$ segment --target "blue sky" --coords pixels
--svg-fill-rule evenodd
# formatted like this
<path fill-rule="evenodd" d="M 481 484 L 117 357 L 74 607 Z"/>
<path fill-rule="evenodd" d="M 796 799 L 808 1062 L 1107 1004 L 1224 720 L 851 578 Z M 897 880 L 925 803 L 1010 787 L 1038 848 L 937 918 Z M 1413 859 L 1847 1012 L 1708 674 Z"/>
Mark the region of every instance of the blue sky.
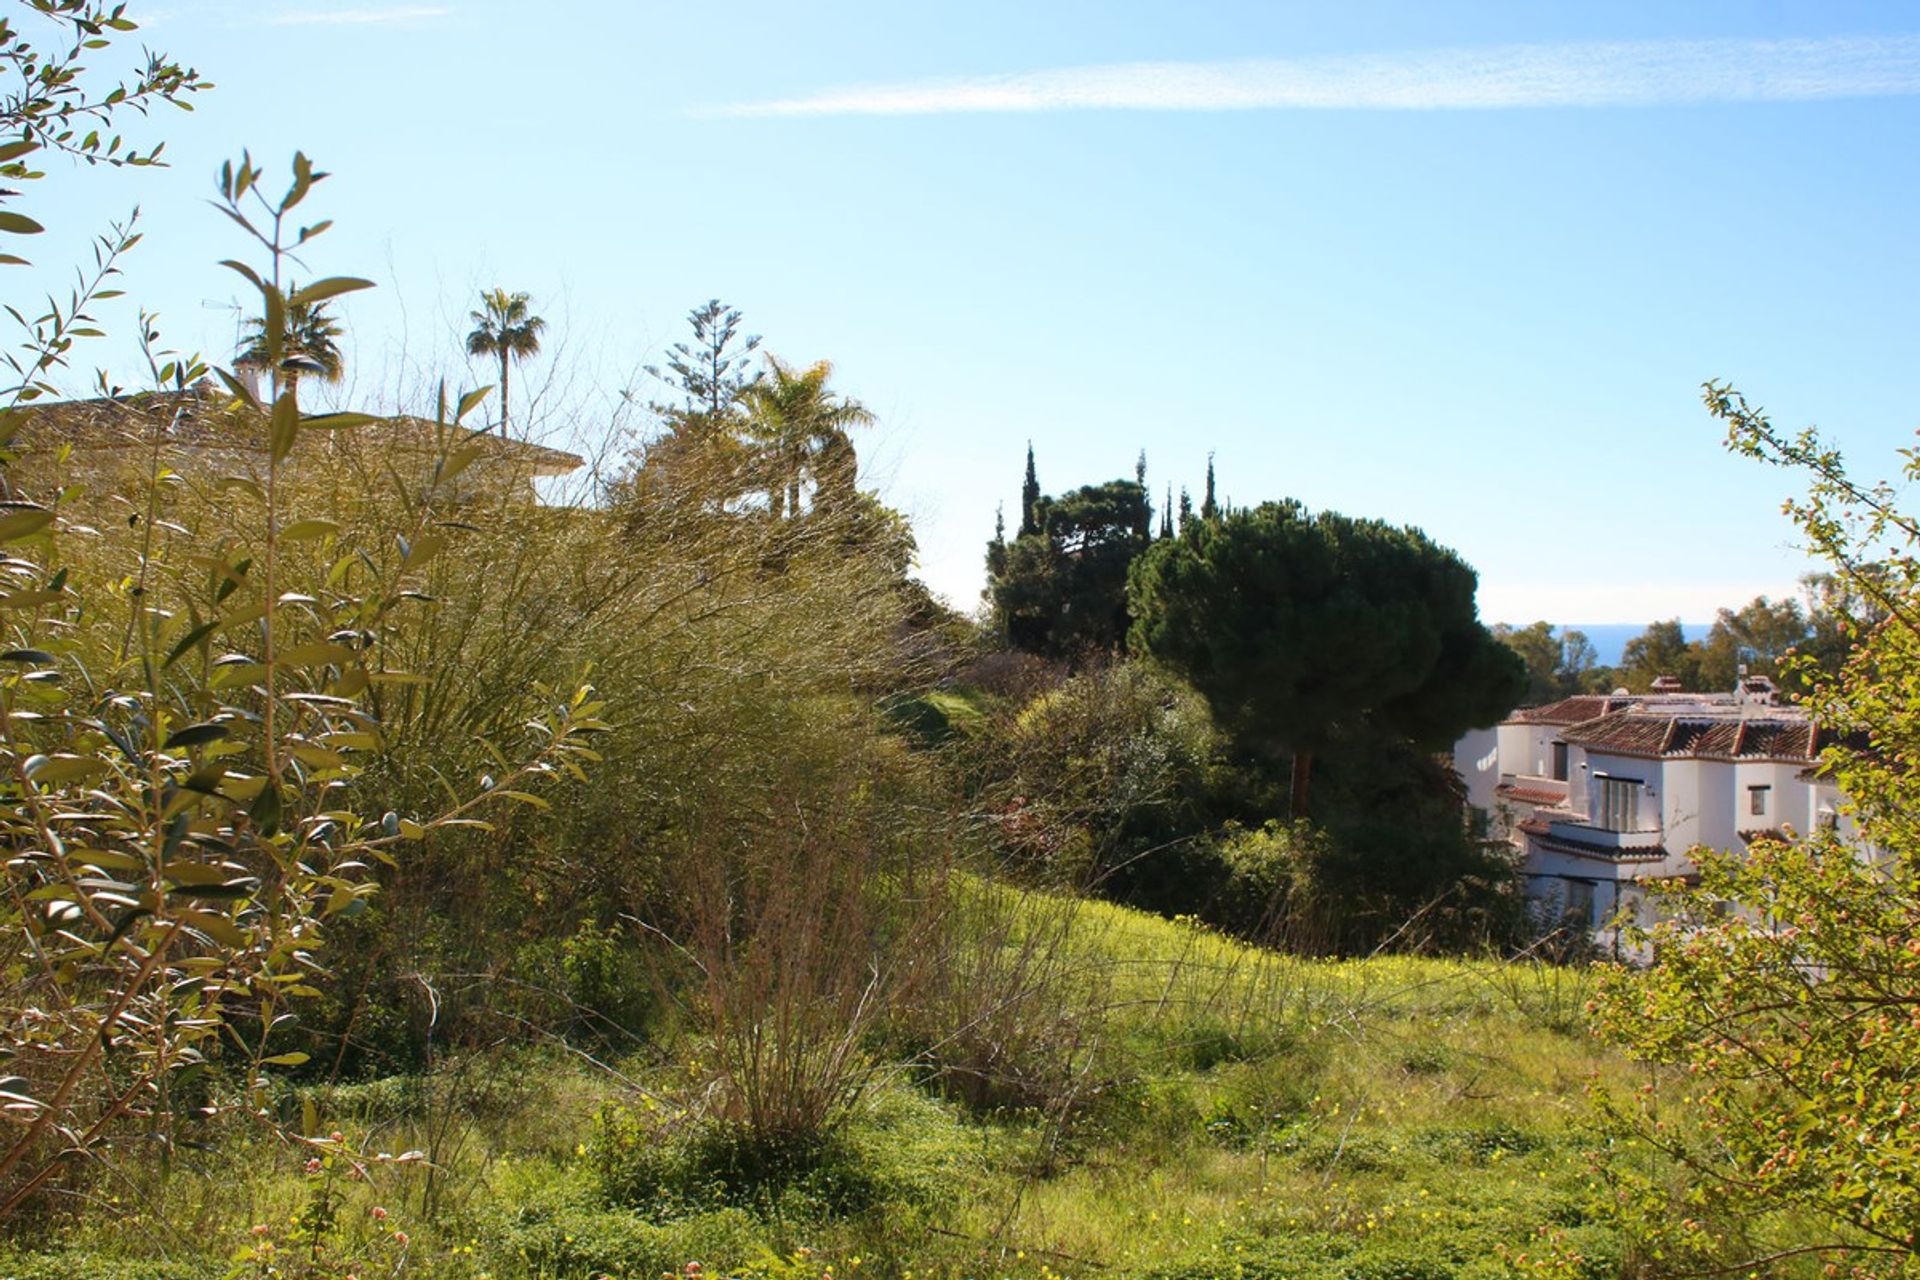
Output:
<path fill-rule="evenodd" d="M 72 261 L 88 232 L 140 202 L 149 238 L 128 265 L 129 288 L 179 345 L 224 355 L 233 345 L 238 282 L 212 264 L 242 247 L 205 201 L 220 159 L 245 147 L 272 166 L 301 147 L 334 174 L 312 200 L 339 223 L 311 256 L 315 272 L 370 275 L 382 286 L 346 306 L 356 402 L 413 398 L 437 371 L 481 383 L 458 349 L 474 293 L 495 283 L 532 292 L 550 323 L 549 352 L 516 380 L 545 391 L 542 428 L 588 447 L 606 437 L 616 403 L 704 298 L 722 296 L 786 359 L 834 359 L 837 383 L 882 418 L 861 449 L 872 483 L 916 520 L 925 578 L 964 608 L 976 598 L 996 503 L 1014 504 L 1028 439 L 1049 490 L 1126 474 L 1144 447 L 1153 485 L 1198 488 L 1211 450 L 1224 494 L 1244 504 L 1275 496 L 1421 526 L 1480 569 L 1484 616 L 1512 621 L 1702 620 L 1759 592 L 1788 592 L 1806 566 L 1777 510 L 1793 481 L 1726 455 L 1697 398 L 1702 379 L 1729 377 L 1789 426 L 1822 425 L 1869 475 L 1889 473 L 1920 418 L 1920 244 L 1913 232 L 1920 116 L 1920 10 L 1861 4 L 941 4 L 341 3 L 135 3 L 145 37 L 216 80 L 193 114 L 158 117 L 173 166 L 162 174 L 57 170 L 21 204 L 57 228 L 33 249 L 43 264 Z M 127 348 L 109 343 L 88 354 L 131 375 Z"/>

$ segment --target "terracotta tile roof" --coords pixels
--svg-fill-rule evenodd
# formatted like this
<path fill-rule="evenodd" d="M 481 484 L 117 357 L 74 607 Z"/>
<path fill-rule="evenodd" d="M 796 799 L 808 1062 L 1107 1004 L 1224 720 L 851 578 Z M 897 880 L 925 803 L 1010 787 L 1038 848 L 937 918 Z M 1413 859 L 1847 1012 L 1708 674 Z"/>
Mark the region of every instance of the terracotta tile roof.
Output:
<path fill-rule="evenodd" d="M 1558 701 L 1516 711 L 1507 722 L 1514 723 L 1560 725 L 1574 725 L 1623 709 L 1634 702 L 1634 698 L 1611 695 L 1576 695 Z"/>
<path fill-rule="evenodd" d="M 1556 810 L 1540 809 L 1516 825 L 1519 830 L 1532 835 L 1544 835 L 1549 832 L 1551 823 L 1555 821 L 1570 822 L 1585 822 L 1585 816 L 1569 810 Z"/>
<path fill-rule="evenodd" d="M 1594 750 L 1645 755 L 1662 755 L 1674 722 L 1668 717 L 1637 715 L 1628 710 L 1611 714 L 1572 728 L 1565 735 L 1566 741 Z"/>
<path fill-rule="evenodd" d="M 1529 786 L 1522 783 L 1501 783 L 1496 788 L 1496 795 L 1525 803 L 1541 805 L 1557 805 L 1565 802 L 1567 798 L 1566 787 L 1552 788 Z"/>
<path fill-rule="evenodd" d="M 1762 759 L 1811 762 L 1830 741 L 1809 719 L 1774 714 L 1744 719 L 1727 716 L 1660 714 L 1647 708 L 1616 712 L 1568 730 L 1566 740 L 1594 751 L 1635 756 L 1734 759 Z"/>
<path fill-rule="evenodd" d="M 25 421 L 15 439 L 24 447 L 71 444 L 77 452 L 116 451 L 149 445 L 156 429 L 164 432 L 169 442 L 179 447 L 245 453 L 265 452 L 267 439 L 256 418 L 225 412 L 232 399 L 225 391 L 205 385 L 179 392 L 143 392 L 118 397 L 41 403 L 22 410 Z M 384 446 L 412 451 L 432 451 L 448 443 L 483 443 L 500 461 L 526 465 L 535 476 L 564 475 L 584 465 L 583 457 L 531 442 L 506 439 L 461 427 L 445 428 L 431 421 L 405 415 L 390 417 L 358 430 L 379 435 Z M 452 438 L 444 441 L 440 433 L 449 431 Z"/>

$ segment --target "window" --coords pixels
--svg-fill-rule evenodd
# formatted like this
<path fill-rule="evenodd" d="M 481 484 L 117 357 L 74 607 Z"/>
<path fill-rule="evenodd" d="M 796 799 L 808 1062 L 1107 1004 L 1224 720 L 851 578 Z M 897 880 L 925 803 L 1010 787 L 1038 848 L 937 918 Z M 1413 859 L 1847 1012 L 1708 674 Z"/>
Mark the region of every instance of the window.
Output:
<path fill-rule="evenodd" d="M 1757 785 L 1748 787 L 1749 795 L 1749 806 L 1750 814 L 1754 816 L 1765 816 L 1768 811 L 1768 804 L 1770 787 L 1765 785 Z"/>
<path fill-rule="evenodd" d="M 1564 742 L 1553 742 L 1551 746 L 1551 777 L 1556 780 L 1563 781 L 1568 781 L 1568 745 Z"/>
<path fill-rule="evenodd" d="M 1565 883 L 1567 888 L 1566 903 L 1566 914 L 1584 925 L 1592 924 L 1595 894 L 1593 881 L 1569 880 Z"/>
<path fill-rule="evenodd" d="M 1617 778 L 1600 775 L 1595 778 L 1598 804 L 1596 822 L 1602 829 L 1621 832 L 1635 831 L 1639 829 L 1637 808 L 1641 787 L 1641 780 Z"/>

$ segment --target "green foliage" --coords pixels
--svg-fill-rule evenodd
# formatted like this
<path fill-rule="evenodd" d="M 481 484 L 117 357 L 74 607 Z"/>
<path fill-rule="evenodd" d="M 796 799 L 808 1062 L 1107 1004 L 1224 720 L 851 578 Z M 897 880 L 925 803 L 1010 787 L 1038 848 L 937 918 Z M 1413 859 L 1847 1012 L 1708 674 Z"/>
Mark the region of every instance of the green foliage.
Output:
<path fill-rule="evenodd" d="M 0 59 L 18 78 L 19 88 L 0 103 L 0 131 L 9 137 L 0 147 L 0 178 L 10 184 L 32 182 L 46 176 L 36 165 L 55 154 L 117 167 L 146 167 L 160 164 L 164 141 L 143 150 L 116 130 L 113 122 L 167 103 L 191 110 L 190 96 L 210 87 L 196 72 L 151 49 L 144 52 L 145 62 L 131 78 L 105 83 L 87 64 L 137 27 L 122 4 L 85 0 L 28 0 L 24 25 L 0 20 Z M 63 303 L 49 295 L 46 310 L 29 319 L 17 308 L 11 312 L 26 331 L 25 340 L 0 356 L 17 381 L 0 391 L 6 412 L 0 412 L 0 447 L 19 432 L 23 420 L 12 410 L 58 392 L 49 379 L 66 365 L 77 340 L 101 334 L 87 308 L 121 294 L 114 284 L 118 258 L 138 243 L 137 213 L 125 225 L 116 225 L 94 245 L 92 272 L 78 272 L 79 282 Z M 43 233 L 42 223 L 8 206 L 23 193 L 12 186 L 0 191 L 0 233 L 7 237 L 8 251 L 0 252 L 0 266 L 25 265 L 13 238 Z"/>
<path fill-rule="evenodd" d="M 687 317 L 693 336 L 692 342 L 677 342 L 670 348 L 665 371 L 650 365 L 646 371 L 682 395 L 680 405 L 654 405 L 655 411 L 679 427 L 709 432 L 727 430 L 747 390 L 763 377 L 750 363 L 762 339 L 757 335 L 745 335 L 736 345 L 742 313 L 715 298 L 689 311 Z"/>
<path fill-rule="evenodd" d="M 839 1133 L 796 1138 L 772 1146 L 737 1128 L 700 1122 L 683 1114 L 616 1105 L 601 1110 L 585 1154 L 598 1190 L 607 1201 L 663 1218 L 738 1207 L 805 1220 L 818 1220 L 889 1207 L 894 1211 L 929 1208 L 954 1193 L 976 1164 L 976 1151 L 956 1117 L 941 1105 L 904 1089 L 879 1092 Z"/>
<path fill-rule="evenodd" d="M 1643 634 L 1625 643 L 1618 673 L 1626 687 L 1636 692 L 1645 692 L 1656 679 L 1666 676 L 1679 680 L 1682 687 L 1691 690 L 1700 690 L 1700 653 L 1686 642 L 1682 625 L 1678 619 L 1652 623 Z"/>
<path fill-rule="evenodd" d="M 459 1094 L 441 1071 L 416 1079 L 309 1091 L 326 1125 L 346 1129 L 350 1145 L 405 1152 L 447 1124 L 434 1169 L 400 1159 L 336 1177 L 329 1249 L 385 1248 L 378 1231 L 408 1233 L 405 1274 L 427 1280 L 529 1280 L 670 1271 L 770 1277 L 1003 1275 L 1025 1280 L 1071 1275 L 1306 1275 L 1320 1280 L 1417 1268 L 1488 1280 L 1525 1270 L 1548 1238 L 1586 1260 L 1561 1275 L 1618 1275 L 1621 1247 L 1611 1228 L 1585 1217 L 1587 1166 L 1572 1128 L 1589 1078 L 1629 1084 L 1634 1074 L 1583 1034 L 1539 1029 L 1505 1000 L 1496 965 L 1395 957 L 1336 963 L 1297 960 L 1237 944 L 1219 934 L 1105 905 L 1029 897 L 982 885 L 1043 932 L 1065 919 L 1060 974 L 1027 1014 L 1071 1007 L 1088 1025 L 1100 1053 L 1077 1061 L 1083 1104 L 1070 1116 L 1050 1107 L 962 1112 L 898 1082 L 878 1088 L 831 1142 L 782 1169 L 746 1165 L 723 1134 L 670 1102 L 691 1075 L 686 1057 L 637 1055 L 619 1062 L 617 1077 L 570 1053 L 510 1054 L 493 1066 L 505 1086 L 494 1102 L 476 1096 L 443 1114 L 438 1100 Z M 234 1252 L 271 1239 L 281 1260 L 313 1204 L 316 1179 L 298 1154 L 237 1129 L 206 1157 L 208 1173 L 142 1181 L 117 1216 L 42 1223 L 39 1255 L 0 1254 L 1 1266 L 39 1275 L 225 1275 Z M 420 1206 L 430 1178 L 446 1188 L 434 1214 Z"/>
<path fill-rule="evenodd" d="M 1487 848 L 1462 821 L 1457 778 L 1449 764 L 1400 742 L 1369 735 L 1345 741 L 1326 754 L 1322 809 L 1333 852 L 1318 871 L 1321 918 L 1313 933 L 1335 950 L 1351 954 L 1384 945 L 1412 949 L 1507 951 L 1522 939 L 1527 925 L 1511 858 L 1505 848 Z"/>
<path fill-rule="evenodd" d="M 378 907 L 358 921 L 316 1018 L 305 1019 L 297 1048 L 343 1074 L 422 1069 L 444 1050 L 515 1035 L 582 1035 L 598 1054 L 671 1030 L 680 969 L 663 939 L 688 940 L 689 860 L 709 856 L 738 871 L 762 833 L 778 828 L 795 758 L 808 778 L 920 769 L 878 732 L 872 708 L 897 690 L 925 687 L 921 643 L 907 621 L 915 601 L 902 580 L 903 525 L 872 503 L 775 522 L 761 508 L 727 511 L 698 497 L 727 476 L 691 459 L 625 494 L 611 511 L 545 509 L 529 502 L 510 447 L 461 433 L 456 442 L 473 487 L 446 516 L 453 539 L 412 581 L 411 627 L 387 639 L 387 661 L 420 679 L 372 689 L 387 746 L 367 784 L 400 813 L 443 795 L 444 781 L 500 776 L 490 748 L 539 710 L 539 687 L 587 668 L 602 696 L 620 709 L 619 731 L 600 740 L 588 780 L 551 812 L 524 804 L 482 829 L 440 833 L 390 876 Z M 301 500 L 342 527 L 342 538 L 381 528 L 404 493 L 346 436 L 327 475 L 302 476 Z M 899 794 L 875 785 L 851 809 L 863 821 Z"/>
<path fill-rule="evenodd" d="M 750 1217 L 738 1211 L 708 1212 L 657 1223 L 624 1210 L 603 1210 L 572 1205 L 517 1215 L 502 1224 L 494 1241 L 523 1277 L 649 1276 L 677 1275 L 689 1259 L 708 1259 L 717 1272 L 750 1263 L 764 1246 L 757 1244 L 762 1234 Z"/>
<path fill-rule="evenodd" d="M 959 736 L 975 734 L 983 729 L 986 717 L 981 708 L 962 693 L 934 690 L 923 693 L 905 693 L 889 697 L 881 702 L 881 711 L 889 721 L 919 746 L 930 748 L 947 743 Z"/>
<path fill-rule="evenodd" d="M 405 601 L 438 535 L 428 492 L 369 543 L 339 539 L 317 556 L 288 479 L 313 428 L 347 428 L 366 419 L 304 417 L 283 363 L 289 355 L 285 314 L 302 297 L 332 296 L 365 283 L 337 277 L 288 296 L 276 284 L 283 259 L 315 230 L 289 241 L 282 227 L 323 176 L 298 154 L 286 195 L 268 200 L 250 159 L 222 172 L 221 207 L 267 254 L 265 270 L 229 263 L 261 293 L 265 356 L 277 373 L 270 407 L 228 378 L 233 402 L 221 408 L 253 442 L 252 475 L 233 478 L 218 521 L 175 501 L 183 481 L 166 463 L 166 420 L 151 419 L 148 465 L 129 518 L 94 527 L 61 472 L 73 465 L 57 435 L 21 434 L 7 459 L 25 487 L 10 528 L 5 598 L 9 672 L 0 678 L 0 821 L 15 855 L 6 866 L 4 1020 L 10 1110 L 19 1120 L 0 1155 L 0 1218 L 15 1212 L 45 1186 L 82 1173 L 76 1157 L 106 1158 L 130 1129 L 171 1145 L 191 1118 L 226 1104 L 258 1111 L 265 1070 L 299 1067 L 308 1055 L 277 1048 L 273 1037 L 317 990 L 325 921 L 360 913 L 377 887 L 372 869 L 432 833 L 486 826 L 484 815 L 512 804 L 546 805 L 528 790 L 590 754 L 583 737 L 605 727 L 587 690 L 555 698 L 520 730 L 486 783 L 397 812 L 355 791 L 385 743 L 371 691 L 411 677 L 391 664 L 391 648 L 410 627 Z M 199 408 L 196 362 L 153 358 L 181 413 Z M 229 1069 L 240 1096 L 222 1091 L 210 1073 Z"/>
<path fill-rule="evenodd" d="M 1761 595 L 1738 610 L 1721 608 L 1702 647 L 1698 671 L 1699 689 L 1720 691 L 1733 689 L 1744 667 L 1747 674 L 1778 679 L 1783 673 L 1783 664 L 1811 638 L 1811 625 L 1799 602 L 1789 599 L 1774 601 Z"/>
<path fill-rule="evenodd" d="M 1202 913 L 1251 937 L 1310 953 L 1357 954 L 1380 948 L 1451 951 L 1510 947 L 1524 932 L 1523 912 L 1510 860 L 1471 841 L 1458 819 L 1458 800 L 1445 767 L 1399 743 L 1371 738 L 1342 744 L 1321 759 L 1320 822 L 1270 822 L 1254 830 L 1229 829 L 1216 847 L 1228 874 L 1218 903 Z"/>
<path fill-rule="evenodd" d="M 1832 680 L 1816 683 L 1809 700 L 1819 722 L 1843 735 L 1821 764 L 1849 800 L 1851 829 L 1808 832 L 1798 843 L 1757 842 L 1745 857 L 1698 850 L 1703 884 L 1670 895 L 1671 920 L 1652 931 L 1658 961 L 1644 973 L 1613 973 L 1599 1000 L 1600 1025 L 1610 1037 L 1648 1059 L 1682 1069 L 1674 1084 L 1611 1100 L 1608 1114 L 1621 1134 L 1607 1171 L 1609 1211 L 1628 1228 L 1644 1254 L 1700 1267 L 1763 1266 L 1770 1257 L 1821 1256 L 1855 1276 L 1911 1275 L 1917 1260 L 1914 1223 L 1920 1222 L 1920 1145 L 1915 1142 L 1913 1062 L 1920 1049 L 1920 788 L 1912 763 L 1920 734 L 1920 634 L 1915 611 L 1920 527 L 1894 505 L 1888 486 L 1861 486 L 1848 477 L 1840 455 L 1811 431 L 1788 438 L 1728 387 L 1708 385 L 1707 406 L 1727 423 L 1734 451 L 1806 474 L 1810 494 L 1788 507 L 1797 525 L 1840 575 L 1887 613 Z M 1907 479 L 1920 473 L 1909 450 Z"/>
<path fill-rule="evenodd" d="M 988 592 L 996 630 L 1013 648 L 1026 652 L 1075 660 L 1116 651 L 1125 640 L 1128 623 L 1126 584 L 1130 565 L 1151 539 L 1151 511 L 1143 483 L 1121 480 L 1085 486 L 1054 498 L 1038 495 L 1036 482 L 1022 522 L 1034 526 L 1009 544 L 990 544 Z"/>
<path fill-rule="evenodd" d="M 345 372 L 344 358 L 337 343 L 344 331 L 322 302 L 290 301 L 284 309 L 285 332 L 280 342 L 279 371 L 291 381 L 305 372 L 331 385 L 340 382 Z M 248 335 L 234 357 L 234 366 L 272 373 L 275 367 L 264 332 L 265 319 L 255 318 L 247 322 Z M 297 285 L 289 285 L 288 293 L 297 298 L 301 291 Z"/>
<path fill-rule="evenodd" d="M 1587 636 L 1578 630 L 1568 630 L 1561 634 L 1548 622 L 1539 621 L 1517 629 L 1501 624 L 1492 629 L 1494 636 L 1520 656 L 1527 668 L 1527 686 L 1520 705 L 1536 706 L 1592 690 L 1596 684 L 1604 684 L 1612 674 L 1598 668 L 1596 651 Z"/>
<path fill-rule="evenodd" d="M 1213 823 L 1214 788 L 1222 783 L 1221 744 L 1205 704 L 1189 689 L 1140 663 L 1123 663 L 1087 670 L 1029 702 L 1017 715 L 976 741 L 975 754 L 998 773 L 1010 821 L 1004 827 L 1011 852 L 1052 882 L 1099 889 L 1115 897 L 1165 909 L 1188 910 L 1202 897 L 1196 886 L 1183 883 L 1191 839 Z"/>
<path fill-rule="evenodd" d="M 1040 506 L 1042 492 L 1037 476 L 1033 446 L 1029 440 L 1027 451 L 1021 498 L 1021 521 L 1018 533 L 1022 537 L 1041 533 Z"/>
<path fill-rule="evenodd" d="M 974 730 L 949 753 L 969 780 L 967 787 L 995 812 L 998 842 L 1016 873 L 1170 914 L 1192 915 L 1249 937 L 1316 952 L 1354 952 L 1381 945 L 1451 948 L 1506 943 L 1521 926 L 1509 865 L 1467 838 L 1451 773 L 1401 740 L 1368 733 L 1334 739 L 1325 751 L 1317 826 L 1268 820 L 1281 803 L 1281 782 L 1267 757 L 1234 752 L 1203 699 L 1161 667 L 1137 661 L 1083 671 Z"/>
<path fill-rule="evenodd" d="M 857 460 L 848 430 L 874 421 L 870 410 L 827 387 L 834 367 L 825 359 L 803 369 L 768 355 L 766 375 L 741 388 L 740 401 L 748 411 L 744 431 L 758 451 L 755 467 L 773 519 L 801 517 L 806 486 L 812 484 L 810 504 L 814 511 L 844 510 L 856 498 Z"/>
<path fill-rule="evenodd" d="M 1311 515 L 1297 503 L 1285 501 L 1185 526 L 1177 539 L 1156 544 L 1135 563 L 1129 584 L 1134 648 L 1168 663 L 1206 697 L 1221 725 L 1247 746 L 1295 758 L 1295 816 L 1305 816 L 1306 764 L 1345 732 L 1368 727 L 1437 750 L 1470 726 L 1491 724 L 1513 706 L 1524 689 L 1525 669 L 1517 656 L 1494 640 L 1475 615 L 1473 570 L 1417 531 L 1328 513 Z"/>
<path fill-rule="evenodd" d="M 585 1024 L 583 1031 L 592 1034 L 645 1025 L 654 994 L 634 951 L 618 928 L 601 928 L 588 921 L 562 943 L 562 965 L 571 1001 Z"/>
<path fill-rule="evenodd" d="M 0 120 L 12 137 L 0 150 L 0 175 L 10 182 L 37 180 L 45 174 L 32 166 L 47 153 L 70 156 L 92 164 L 138 167 L 159 165 L 164 141 L 143 150 L 115 130 L 114 121 L 131 113 L 144 115 L 162 102 L 191 110 L 190 96 L 211 86 L 194 71 L 153 50 L 143 50 L 144 62 L 131 78 L 103 84 L 86 66 L 94 53 L 112 47 L 118 39 L 138 29 L 121 4 L 86 0 L 33 0 L 20 6 L 31 14 L 24 26 L 0 22 L 0 57 L 14 73 L 21 88 L 7 98 Z M 35 234 L 40 224 L 17 213 L 7 213 L 0 227 L 14 234 Z"/>
<path fill-rule="evenodd" d="M 469 313 L 474 326 L 467 336 L 466 349 L 470 355 L 496 357 L 500 364 L 501 438 L 508 436 L 510 369 L 511 362 L 528 358 L 539 353 L 546 321 L 531 312 L 531 296 L 524 292 L 509 292 L 500 286 L 481 293 L 481 309 Z"/>
<path fill-rule="evenodd" d="M 99 1253 L 62 1250 L 56 1253 L 16 1253 L 0 1250 L 0 1267 L 11 1280 L 225 1280 L 228 1269 L 224 1261 L 208 1258 L 172 1261 L 140 1257 L 126 1258 L 103 1252 Z"/>
<path fill-rule="evenodd" d="M 1774 600 L 1761 595 L 1738 609 L 1721 608 L 1706 638 L 1686 642 L 1678 619 L 1656 623 L 1626 645 L 1616 679 L 1634 692 L 1645 692 L 1662 675 L 1677 677 L 1688 691 L 1726 692 L 1734 688 L 1741 673 L 1771 678 L 1790 696 L 1804 696 L 1817 678 L 1837 675 L 1865 631 L 1886 618 L 1885 608 L 1857 584 L 1874 576 L 1878 566 L 1866 565 L 1856 575 L 1812 574 L 1803 579 L 1808 605 L 1790 599 Z"/>

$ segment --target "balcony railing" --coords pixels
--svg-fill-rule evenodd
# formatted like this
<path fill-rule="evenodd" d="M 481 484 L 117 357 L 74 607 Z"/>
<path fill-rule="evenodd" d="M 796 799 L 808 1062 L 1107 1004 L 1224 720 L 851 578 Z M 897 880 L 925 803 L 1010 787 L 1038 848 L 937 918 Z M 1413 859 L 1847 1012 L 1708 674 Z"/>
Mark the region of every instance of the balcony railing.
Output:
<path fill-rule="evenodd" d="M 1576 821 L 1559 820 L 1550 822 L 1548 828 L 1551 835 L 1588 844 L 1621 849 L 1625 851 L 1652 849 L 1661 846 L 1664 833 L 1658 828 L 1624 831 L 1613 830 Z"/>

